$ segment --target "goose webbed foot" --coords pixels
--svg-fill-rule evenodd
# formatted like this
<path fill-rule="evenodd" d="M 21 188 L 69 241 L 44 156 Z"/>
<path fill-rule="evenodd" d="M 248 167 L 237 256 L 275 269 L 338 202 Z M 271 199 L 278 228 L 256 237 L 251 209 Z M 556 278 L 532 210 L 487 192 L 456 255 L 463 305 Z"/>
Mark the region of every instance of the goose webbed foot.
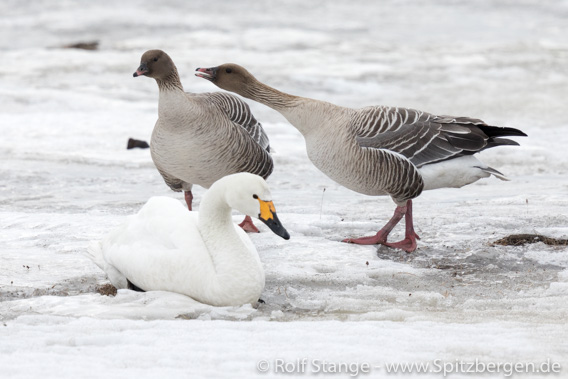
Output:
<path fill-rule="evenodd" d="M 239 224 L 238 224 L 245 232 L 252 233 L 259 233 L 259 231 L 255 225 L 254 224 L 250 216 L 246 216 L 244 220 Z"/>
<path fill-rule="evenodd" d="M 397 242 L 391 243 L 387 242 L 381 243 L 384 245 L 388 247 L 399 249 L 401 249 L 409 253 L 414 251 L 417 247 L 417 239 L 420 239 L 418 235 L 414 233 L 410 235 L 407 235 L 405 239 Z"/>
<path fill-rule="evenodd" d="M 417 248 L 417 244 L 416 240 L 421 238 L 415 233 L 413 226 L 412 209 L 412 201 L 408 200 L 404 206 L 397 206 L 391 219 L 387 223 L 375 236 L 363 237 L 355 239 L 348 238 L 343 240 L 343 242 L 365 245 L 377 244 L 381 244 L 388 247 L 401 249 L 407 252 L 412 252 Z M 403 217 L 405 218 L 406 229 L 405 234 L 405 239 L 401 241 L 392 243 L 387 242 L 388 235 Z"/>
<path fill-rule="evenodd" d="M 367 245 L 382 244 L 386 243 L 388 234 L 385 235 L 384 230 L 380 230 L 376 235 L 357 238 L 347 238 L 341 241 L 343 242 L 363 245 Z"/>

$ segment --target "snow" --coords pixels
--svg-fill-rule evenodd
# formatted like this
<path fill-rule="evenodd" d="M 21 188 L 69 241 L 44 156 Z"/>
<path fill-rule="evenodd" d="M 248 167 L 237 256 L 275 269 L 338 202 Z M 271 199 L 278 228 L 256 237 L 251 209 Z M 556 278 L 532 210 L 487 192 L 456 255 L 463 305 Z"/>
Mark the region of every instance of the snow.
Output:
<path fill-rule="evenodd" d="M 568 93 L 567 1 L 381 1 L 287 2 L 223 1 L 196 3 L 180 1 L 25 2 L 10 0 L 0 3 L 0 85 L 0 322 L 0 364 L 4 378 L 173 377 L 308 377 L 316 373 L 276 373 L 275 360 L 317 359 L 332 362 L 367 362 L 374 366 L 372 375 L 385 374 L 385 362 L 471 361 L 477 358 L 486 362 L 554 362 L 568 368 L 568 248 L 540 243 L 520 247 L 492 245 L 495 240 L 514 233 L 534 233 L 568 239 L 568 161 L 564 147 L 568 142 L 565 104 Z M 283 91 L 354 107 L 380 104 L 412 107 L 433 113 L 478 117 L 493 125 L 517 127 L 530 136 L 517 139 L 522 146 L 491 149 L 479 155 L 481 160 L 510 177 L 509 183 L 491 177 L 464 188 L 424 192 L 414 203 L 414 222 L 420 239 L 417 252 L 408 254 L 381 247 L 344 245 L 340 239 L 372 234 L 391 216 L 395 206 L 389 198 L 372 198 L 343 189 L 315 169 L 307 159 L 302 136 L 277 113 L 261 105 L 247 101 L 265 127 L 274 149 L 275 171 L 268 181 L 280 219 L 291 235 L 290 241 L 281 240 L 260 223 L 262 233 L 252 236 L 267 274 L 261 307 L 209 307 L 177 294 L 161 292 L 137 293 L 121 289 L 115 298 L 97 294 L 96 287 L 107 282 L 103 272 L 83 255 L 90 241 L 99 240 L 154 195 L 183 199 L 168 189 L 152 164 L 148 150 L 125 150 L 128 137 L 148 140 L 157 115 L 157 86 L 150 78 L 132 78 L 144 50 L 162 48 L 176 61 L 186 91 L 200 92 L 217 90 L 211 83 L 193 76 L 194 69 L 230 62 L 242 64 L 263 81 Z M 62 49 L 58 46 L 99 39 L 98 51 Z M 256 366 L 261 359 L 270 363 L 269 371 L 261 375 Z M 204 189 L 195 188 L 196 209 Z M 393 239 L 402 236 L 403 228 L 397 228 Z M 420 377 L 441 377 L 432 371 Z M 459 372 L 451 377 L 472 377 Z"/>

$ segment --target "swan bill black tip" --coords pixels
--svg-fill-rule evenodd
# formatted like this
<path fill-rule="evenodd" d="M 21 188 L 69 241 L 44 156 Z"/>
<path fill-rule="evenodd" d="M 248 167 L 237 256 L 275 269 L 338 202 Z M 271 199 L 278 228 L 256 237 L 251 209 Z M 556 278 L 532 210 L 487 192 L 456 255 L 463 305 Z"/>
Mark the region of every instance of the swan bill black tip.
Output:
<path fill-rule="evenodd" d="M 276 214 L 277 213 L 271 213 L 272 217 L 270 218 L 265 219 L 261 217 L 258 218 L 265 224 L 277 235 L 281 237 L 286 240 L 290 240 L 290 236 L 286 229 L 283 227 L 278 218 Z"/>

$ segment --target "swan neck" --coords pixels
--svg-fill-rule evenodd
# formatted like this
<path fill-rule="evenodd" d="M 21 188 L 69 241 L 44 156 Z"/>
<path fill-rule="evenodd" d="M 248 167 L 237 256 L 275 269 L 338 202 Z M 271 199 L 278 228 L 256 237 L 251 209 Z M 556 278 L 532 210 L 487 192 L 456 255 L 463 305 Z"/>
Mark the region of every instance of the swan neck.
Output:
<path fill-rule="evenodd" d="M 225 287 L 232 287 L 236 285 L 226 278 L 239 278 L 240 273 L 246 272 L 251 275 L 256 275 L 263 277 L 262 269 L 259 263 L 256 251 L 251 252 L 237 232 L 231 216 L 231 208 L 225 199 L 225 192 L 229 188 L 214 186 L 210 188 L 201 201 L 199 213 L 198 227 L 209 252 L 217 277 L 217 285 L 220 292 Z"/>
<path fill-rule="evenodd" d="M 222 228 L 226 232 L 232 231 L 236 235 L 233 229 L 231 214 L 231 209 L 219 191 L 215 191 L 216 188 L 210 188 L 203 198 L 200 205 L 198 226 L 202 234 L 208 230 L 213 230 L 217 231 Z"/>

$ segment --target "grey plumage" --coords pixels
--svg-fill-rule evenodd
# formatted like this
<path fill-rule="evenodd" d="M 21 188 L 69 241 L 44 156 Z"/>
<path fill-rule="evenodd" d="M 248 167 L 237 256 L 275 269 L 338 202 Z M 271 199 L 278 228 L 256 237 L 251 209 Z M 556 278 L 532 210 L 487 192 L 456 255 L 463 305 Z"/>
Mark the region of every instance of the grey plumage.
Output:
<path fill-rule="evenodd" d="M 173 190 L 190 192 L 194 183 L 208 189 L 215 181 L 225 176 L 240 172 L 247 172 L 261 176 L 265 179 L 273 172 L 273 162 L 269 152 L 269 140 L 260 123 L 256 120 L 247 104 L 236 96 L 226 93 L 205 93 L 197 94 L 184 92 L 177 69 L 169 56 L 161 50 L 151 50 L 142 55 L 141 64 L 134 76 L 145 75 L 156 79 L 160 92 L 158 112 L 159 116 L 153 131 L 150 146 L 152 159 L 167 185 Z M 189 199 L 188 206 L 192 206 Z"/>
<path fill-rule="evenodd" d="M 491 147 L 502 145 L 519 145 L 514 141 L 498 137 L 511 135 L 524 136 L 525 134 L 516 129 L 490 126 L 480 120 L 466 117 L 436 116 L 412 109 L 377 106 L 357 110 L 357 115 L 353 120 L 353 129 L 357 132 L 356 140 L 361 147 L 385 149 L 401 154 L 411 161 L 418 168 L 430 164 L 465 155 L 470 155 Z"/>
<path fill-rule="evenodd" d="M 161 96 L 162 105 L 169 108 L 162 111 L 169 116 L 160 116 L 152 135 L 151 146 L 152 157 L 157 168 L 168 185 L 173 191 L 189 190 L 194 183 L 207 188 L 214 182 L 224 176 L 239 172 L 246 172 L 257 174 L 265 179 L 273 172 L 273 162 L 269 152 L 269 140 L 260 123 L 257 122 L 246 103 L 234 95 L 223 93 L 205 93 L 199 94 L 183 93 L 188 102 L 176 103 L 176 107 L 167 107 L 173 94 Z M 179 111 L 179 117 L 169 117 Z M 177 109 L 186 106 L 187 110 Z M 186 113 L 194 113 L 194 116 Z"/>
<path fill-rule="evenodd" d="M 244 128 L 253 139 L 257 143 L 263 148 L 269 152 L 270 152 L 269 140 L 261 124 L 254 117 L 248 105 L 244 101 L 237 97 L 228 93 L 216 92 L 203 95 L 209 95 L 211 101 L 220 106 L 234 124 Z"/>
<path fill-rule="evenodd" d="M 264 104 L 278 111 L 301 132 L 305 139 L 308 158 L 325 174 L 338 183 L 359 193 L 376 196 L 390 195 L 397 205 L 394 215 L 375 236 L 343 240 L 350 243 L 369 244 L 379 243 L 408 251 L 415 251 L 418 237 L 414 230 L 412 216 L 412 201 L 424 190 L 449 187 L 458 188 L 492 175 L 505 180 L 504 175 L 473 157 L 475 153 L 491 147 L 503 145 L 518 145 L 504 136 L 526 136 L 521 130 L 490 126 L 478 119 L 466 117 L 438 116 L 412 109 L 378 106 L 355 109 L 338 106 L 327 102 L 286 94 L 262 83 L 241 66 L 229 64 L 208 68 L 199 68 L 196 75 L 209 80 L 219 87 L 239 94 Z M 388 235 L 401 218 L 405 217 L 405 239 L 395 243 L 386 242 Z"/>

